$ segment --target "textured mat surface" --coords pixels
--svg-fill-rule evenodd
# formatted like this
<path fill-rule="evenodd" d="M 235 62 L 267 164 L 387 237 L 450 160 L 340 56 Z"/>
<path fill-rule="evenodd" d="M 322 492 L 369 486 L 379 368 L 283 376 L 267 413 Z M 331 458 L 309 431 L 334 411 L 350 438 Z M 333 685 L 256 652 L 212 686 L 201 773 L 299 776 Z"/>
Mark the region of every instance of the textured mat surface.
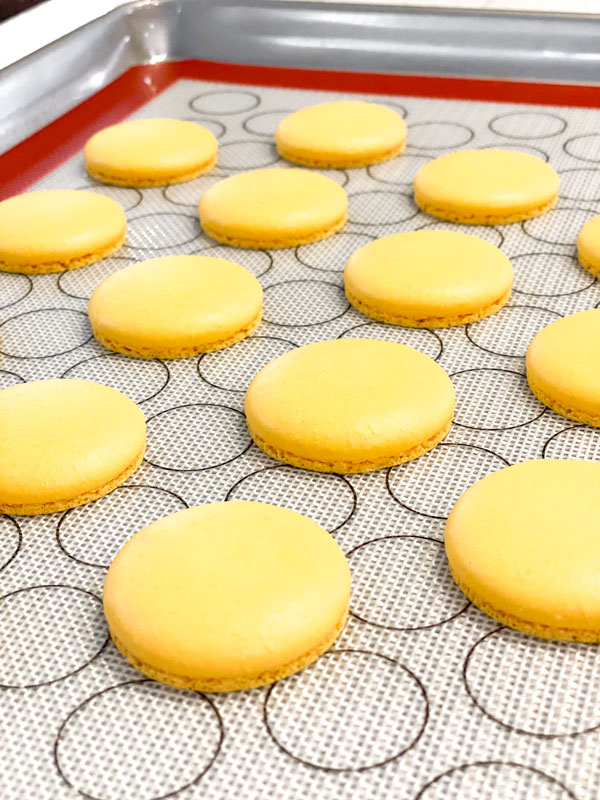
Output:
<path fill-rule="evenodd" d="M 68 800 L 82 796 L 104 800 L 205 799 L 340 800 L 595 800 L 600 794 L 600 662 L 598 646 L 538 641 L 502 628 L 469 605 L 448 574 L 442 544 L 444 520 L 455 500 L 470 484 L 496 469 L 531 457 L 600 458 L 600 431 L 576 425 L 545 409 L 528 391 L 524 375 L 525 348 L 537 330 L 563 315 L 598 305 L 600 287 L 574 258 L 577 231 L 600 207 L 600 111 L 407 98 L 380 98 L 407 117 L 409 144 L 403 157 L 367 169 L 325 171 L 350 194 L 349 225 L 329 241 L 271 253 L 220 248 L 202 234 L 194 209 L 202 192 L 219 178 L 247 168 L 282 165 L 270 140 L 276 123 L 287 111 L 342 94 L 228 86 L 186 80 L 178 82 L 136 116 L 171 116 L 202 121 L 220 138 L 219 164 L 212 174 L 164 190 L 111 188 L 89 183 L 79 155 L 38 184 L 45 187 L 92 188 L 122 202 L 129 219 L 127 243 L 116 257 L 61 276 L 0 275 L 0 386 L 58 375 L 91 379 L 114 386 L 139 402 L 148 420 L 147 460 L 125 486 L 90 505 L 61 514 L 0 521 L 0 794 L 4 800 Z M 216 697 L 178 691 L 142 679 L 109 644 L 100 599 L 106 567 L 127 538 L 155 518 L 192 505 L 228 498 L 253 499 L 284 505 L 312 517 L 331 531 L 349 557 L 353 573 L 352 616 L 335 649 L 303 672 L 270 688 Z M 452 377 L 457 393 L 456 421 L 446 442 L 416 461 L 366 476 L 316 475 L 276 464 L 250 443 L 242 411 L 244 391 L 254 373 L 274 357 L 311 341 L 352 336 L 382 338 L 409 344 L 436 359 Z M 252 337 L 226 350 L 182 361 L 141 361 L 110 353 L 93 341 L 86 314 L 87 299 L 98 281 L 133 261 L 166 254 L 199 252 L 230 257 L 252 270 L 265 288 L 265 319 Z M 495 316 L 462 328 L 433 331 L 396 328 L 367 320 L 347 304 L 341 272 L 349 253 L 376 237 L 425 227 L 465 230 L 501 246 L 515 266 L 515 291 L 508 307 Z M 561 195 L 556 211 L 512 227 L 474 228 L 437 222 L 417 210 L 409 186 L 416 170 L 429 159 L 455 148 L 505 146 L 541 156 L 561 173 Z"/>

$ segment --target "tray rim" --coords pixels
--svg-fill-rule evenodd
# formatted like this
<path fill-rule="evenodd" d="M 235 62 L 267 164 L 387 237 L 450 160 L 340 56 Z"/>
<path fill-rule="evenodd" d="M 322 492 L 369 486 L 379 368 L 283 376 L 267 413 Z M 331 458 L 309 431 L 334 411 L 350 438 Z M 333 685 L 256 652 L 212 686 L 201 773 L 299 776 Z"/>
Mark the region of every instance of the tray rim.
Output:
<path fill-rule="evenodd" d="M 345 10 L 351 12 L 367 9 L 371 13 L 398 13 L 404 15 L 417 15 L 458 17 L 463 16 L 498 17 L 520 19 L 561 20 L 598 22 L 598 15 L 590 12 L 577 12 L 545 10 L 482 8 L 432 5 L 426 6 L 408 4 L 404 5 L 372 3 L 367 0 L 363 3 L 356 3 L 339 0 L 325 4 L 317 0 L 283 0 L 259 0 L 264 6 L 277 5 L 291 8 L 310 7 L 320 10 Z M 162 5 L 178 3 L 182 0 L 131 0 L 109 10 L 53 40 L 0 69 L 0 78 L 8 71 L 20 66 L 57 45 L 62 44 L 86 30 L 91 29 L 111 19 L 132 14 L 145 7 L 158 7 Z M 149 61 L 140 60 L 136 64 L 145 64 Z"/>
<path fill-rule="evenodd" d="M 600 45 L 600 15 L 554 12 L 402 6 L 347 2 L 323 3 L 313 0 L 134 0 L 108 12 L 0 70 L 0 133 L 6 150 L 113 82 L 133 66 L 196 59 L 277 67 L 315 68 L 353 72 L 465 77 L 599 85 L 596 54 Z"/>

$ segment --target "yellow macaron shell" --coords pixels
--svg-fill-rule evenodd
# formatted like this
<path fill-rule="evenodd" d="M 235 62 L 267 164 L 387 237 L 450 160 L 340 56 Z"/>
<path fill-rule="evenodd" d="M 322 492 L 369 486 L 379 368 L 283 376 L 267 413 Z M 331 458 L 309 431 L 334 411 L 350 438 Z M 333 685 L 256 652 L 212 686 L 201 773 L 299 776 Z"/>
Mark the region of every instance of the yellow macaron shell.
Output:
<path fill-rule="evenodd" d="M 542 402 L 562 415 L 589 424 L 600 426 L 600 317 L 600 309 L 592 309 L 575 313 L 554 322 L 539 331 L 530 343 L 526 356 L 527 378 L 532 391 Z"/>
<path fill-rule="evenodd" d="M 108 197 L 92 192 L 77 190 L 41 190 L 18 195 L 0 202 L 0 270 L 34 274 L 39 273 L 59 272 L 92 263 L 111 254 L 124 242 L 126 228 L 126 216 L 120 205 Z"/>
<path fill-rule="evenodd" d="M 208 236 L 231 245 L 252 248 L 276 248 L 289 247 L 326 238 L 341 228 L 346 220 L 348 200 L 345 192 L 335 181 L 321 174 L 307 170 L 291 168 L 268 168 L 254 170 L 231 176 L 217 183 L 204 192 L 199 203 L 199 216 L 202 227 Z"/>
<path fill-rule="evenodd" d="M 182 357 L 225 347 L 246 336 L 258 325 L 262 312 L 262 288 L 253 274 L 243 267 L 229 260 L 198 255 L 181 255 L 157 258 L 128 266 L 105 279 L 93 292 L 89 305 L 89 316 L 94 334 L 101 343 L 113 350 L 142 357 Z"/>
<path fill-rule="evenodd" d="M 430 327 L 462 324 L 487 316 L 502 307 L 510 297 L 513 275 L 510 261 L 497 247 L 478 237 L 454 232 L 433 230 L 400 233 L 378 239 L 357 250 L 347 262 L 344 273 L 346 294 L 351 303 L 368 316 L 388 323 L 419 327 Z"/>
<path fill-rule="evenodd" d="M 216 691 L 246 688 L 272 682 L 311 663 L 337 638 L 346 618 L 350 592 L 350 572 L 343 553 L 330 534 L 313 521 L 287 509 L 256 502 L 234 501 L 197 506 L 160 519 L 139 532 L 123 547 L 109 568 L 104 589 L 104 609 L 113 639 L 132 663 L 151 677 L 178 686 Z"/>
<path fill-rule="evenodd" d="M 90 138 L 84 147 L 84 157 L 87 171 L 93 177 L 107 183 L 128 186 L 156 186 L 189 180 L 210 169 L 216 163 L 218 144 L 212 132 L 193 121 L 159 118 L 126 121 L 101 130 Z"/>
<path fill-rule="evenodd" d="M 395 111 L 379 104 L 352 100 L 343 100 L 306 107 L 287 116 L 278 125 L 275 132 L 275 142 L 280 155 L 289 160 L 306 166 L 335 167 L 357 167 L 379 162 L 397 155 L 404 147 L 407 130 L 403 118 Z"/>
<path fill-rule="evenodd" d="M 407 346 L 391 342 L 350 338 L 308 344 L 274 359 L 255 376 L 246 393 L 245 409 L 249 431 L 257 444 L 275 458 L 309 469 L 338 472 L 368 471 L 416 457 L 432 447 L 446 435 L 453 415 L 454 391 L 450 380 L 442 368 L 427 356 Z"/>
<path fill-rule="evenodd" d="M 582 641 L 600 641 L 600 463 L 564 460 L 534 460 L 517 464 L 489 475 L 468 489 L 455 505 L 447 521 L 445 539 L 450 568 L 457 583 L 474 603 L 495 618 L 514 628 L 543 637 Z"/>
<path fill-rule="evenodd" d="M 100 384 L 83 380 L 51 379 L 16 385 L 0 391 L 0 512 L 20 514 L 46 513 L 76 506 L 105 494 L 121 483 L 140 464 L 145 448 L 145 417 L 132 400 L 116 390 Z"/>
<path fill-rule="evenodd" d="M 594 275 L 600 278 L 600 215 L 597 215 L 587 222 L 580 230 L 577 239 L 578 258 L 581 265 Z"/>
<path fill-rule="evenodd" d="M 559 181 L 558 175 L 550 165 L 535 156 L 511 150 L 485 149 L 459 151 L 441 156 L 422 166 L 414 178 L 414 195 L 416 204 L 424 211 L 438 218 L 470 224 L 500 224 L 513 222 L 539 215 L 549 210 L 555 203 L 558 195 Z"/>

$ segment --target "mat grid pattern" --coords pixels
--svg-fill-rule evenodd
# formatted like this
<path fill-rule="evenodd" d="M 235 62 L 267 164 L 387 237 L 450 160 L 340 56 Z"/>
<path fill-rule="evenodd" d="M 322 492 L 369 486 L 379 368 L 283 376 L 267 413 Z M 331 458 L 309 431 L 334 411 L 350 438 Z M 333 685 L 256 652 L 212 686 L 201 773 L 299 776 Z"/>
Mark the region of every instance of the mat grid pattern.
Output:
<path fill-rule="evenodd" d="M 600 663 L 598 646 L 539 641 L 501 627 L 468 604 L 449 576 L 442 547 L 444 520 L 458 496 L 472 483 L 503 466 L 534 457 L 600 458 L 600 432 L 568 421 L 545 409 L 527 390 L 523 356 L 535 331 L 563 315 L 598 306 L 600 286 L 575 260 L 576 231 L 600 209 L 600 111 L 407 98 L 370 98 L 394 107 L 407 118 L 409 144 L 403 157 L 362 170 L 325 170 L 351 197 L 346 229 L 329 240 L 288 250 L 253 252 L 218 246 L 202 234 L 194 208 L 202 192 L 222 177 L 255 167 L 284 166 L 271 143 L 275 124 L 289 111 L 343 94 L 227 86 L 184 79 L 144 107 L 136 117 L 167 116 L 198 120 L 219 136 L 219 162 L 212 174 L 165 189 L 108 188 L 88 181 L 79 154 L 33 188 L 89 188 L 117 199 L 128 212 L 127 246 L 101 263 L 58 276 L 0 275 L 0 388 L 34 379 L 66 376 L 96 380 L 120 389 L 141 405 L 148 422 L 147 460 L 125 485 L 95 503 L 63 513 L 30 518 L 0 517 L 0 796 L 5 800 L 74 800 L 229 799 L 318 800 L 595 800 L 600 794 Z M 313 666 L 273 687 L 226 695 L 207 695 L 171 689 L 141 678 L 110 644 L 100 601 L 106 567 L 123 543 L 144 524 L 185 507 L 229 498 L 258 500 L 284 505 L 311 517 L 329 529 L 349 558 L 353 573 L 352 615 L 337 645 Z M 372 474 L 343 476 L 315 474 L 276 464 L 250 443 L 242 411 L 245 387 L 256 371 L 278 355 L 312 341 L 357 335 L 406 343 L 436 359 L 452 377 L 457 395 L 456 420 L 445 443 L 416 461 Z M 256 274 L 265 289 L 265 320 L 251 337 L 227 350 L 180 361 L 143 361 L 109 353 L 93 340 L 85 312 L 89 295 L 100 280 L 131 262 L 159 255 L 197 252 L 233 258 Z M 423 228 L 466 230 L 499 245 L 515 264 L 515 290 L 509 306 L 493 317 L 461 328 L 438 330 L 401 329 L 370 321 L 350 307 L 343 294 L 342 268 L 350 253 L 377 236 Z M 541 156 L 561 173 L 561 195 L 557 208 L 543 217 L 511 226 L 473 228 L 435 221 L 415 208 L 409 187 L 416 170 L 429 159 L 455 148 L 505 146 Z"/>

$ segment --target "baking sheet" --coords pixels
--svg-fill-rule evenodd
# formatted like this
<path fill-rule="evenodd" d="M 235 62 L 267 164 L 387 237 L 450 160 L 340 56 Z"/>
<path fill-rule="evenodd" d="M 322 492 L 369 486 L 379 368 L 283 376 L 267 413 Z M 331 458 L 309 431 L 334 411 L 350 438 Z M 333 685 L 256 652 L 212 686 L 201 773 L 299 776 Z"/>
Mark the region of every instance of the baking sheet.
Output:
<path fill-rule="evenodd" d="M 195 118 L 219 136 L 219 166 L 209 175 L 165 189 L 114 189 L 89 182 L 79 154 L 32 188 L 92 188 L 122 202 L 129 219 L 127 243 L 115 257 L 60 276 L 0 275 L 0 387 L 26 380 L 64 376 L 97 380 L 122 390 L 140 404 L 149 423 L 146 461 L 125 486 L 92 504 L 61 514 L 0 520 L 0 794 L 4 800 L 70 800 L 81 796 L 111 800 L 224 798 L 458 800 L 596 800 L 600 791 L 598 762 L 600 673 L 597 646 L 540 641 L 505 629 L 468 604 L 449 576 L 442 545 L 444 520 L 456 498 L 475 481 L 504 465 L 535 457 L 599 458 L 600 432 L 561 418 L 539 404 L 526 387 L 523 356 L 534 332 L 562 315 L 598 305 L 600 286 L 575 260 L 575 235 L 600 205 L 600 111 L 363 95 L 401 111 L 408 124 L 409 144 L 402 158 L 361 170 L 326 170 L 350 195 L 349 223 L 333 239 L 288 250 L 253 252 L 218 246 L 201 233 L 194 208 L 202 192 L 220 178 L 251 167 L 284 166 L 272 146 L 273 127 L 285 112 L 345 94 L 227 85 L 182 79 L 133 116 Z M 271 687 L 221 696 L 179 691 L 142 679 L 110 645 L 100 600 L 106 566 L 125 540 L 148 522 L 187 506 L 228 498 L 259 500 L 283 505 L 310 516 L 330 530 L 349 558 L 353 574 L 352 617 L 334 649 L 308 669 Z M 436 359 L 452 377 L 457 396 L 456 419 L 446 442 L 416 461 L 371 474 L 342 476 L 315 474 L 276 464 L 250 442 L 242 414 L 244 390 L 254 373 L 271 359 L 309 341 L 352 336 L 382 338 L 409 344 Z M 171 253 L 199 253 L 229 256 L 253 271 L 264 287 L 265 320 L 251 337 L 224 351 L 179 361 L 142 361 L 110 353 L 93 340 L 86 316 L 87 298 L 100 280 L 133 261 Z M 376 237 L 425 227 L 466 230 L 501 246 L 515 266 L 515 290 L 509 306 L 491 318 L 464 327 L 431 331 L 398 328 L 371 321 L 347 305 L 341 273 L 349 253 Z M 435 221 L 414 207 L 409 186 L 417 167 L 448 150 L 495 145 L 513 148 L 545 157 L 561 174 L 559 207 L 543 217 L 516 225 L 474 228 Z"/>
<path fill-rule="evenodd" d="M 323 3 L 312 0 L 136 0 L 113 11 L 2 70 L 0 84 L 0 148 L 6 150 L 91 97 L 134 66 L 199 59 L 238 64 L 360 72 L 359 81 L 369 74 L 485 77 L 594 85 L 598 83 L 598 53 L 600 45 L 600 15 L 519 12 L 344 2 Z M 148 93 L 152 93 L 152 79 L 146 75 Z"/>

